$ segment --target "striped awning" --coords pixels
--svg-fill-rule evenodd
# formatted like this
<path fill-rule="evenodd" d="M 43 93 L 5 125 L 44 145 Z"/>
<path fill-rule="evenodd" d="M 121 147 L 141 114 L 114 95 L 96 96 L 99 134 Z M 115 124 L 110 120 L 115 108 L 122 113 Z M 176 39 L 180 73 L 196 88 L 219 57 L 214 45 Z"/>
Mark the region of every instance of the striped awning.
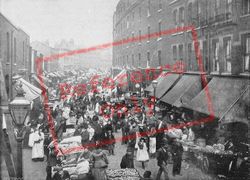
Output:
<path fill-rule="evenodd" d="M 161 102 L 162 101 L 169 104 L 173 105 L 177 107 L 179 107 L 181 106 L 183 102 L 182 103 L 182 98 L 187 91 L 191 91 L 194 90 L 190 87 L 196 83 L 197 83 L 201 84 L 200 77 L 200 75 L 192 75 L 187 74 L 183 75 L 177 83 L 173 88 L 169 90 L 169 92 L 161 98 Z"/>
<path fill-rule="evenodd" d="M 231 104 L 233 104 L 246 88 L 248 84 L 248 79 L 239 78 L 233 77 L 213 77 L 213 78 L 203 90 L 194 98 L 187 104 L 184 106 L 186 107 L 193 110 L 206 114 L 210 115 L 209 106 L 213 111 L 215 116 L 219 118 L 221 118 Z"/>
<path fill-rule="evenodd" d="M 170 73 L 165 73 L 163 77 L 162 75 L 162 79 L 158 82 L 158 84 L 156 88 L 156 95 L 155 93 L 156 98 L 160 99 L 173 85 L 178 79 L 181 76 L 178 74 L 172 73 L 168 72 Z M 154 96 L 154 93 L 152 92 L 148 95 L 153 96 Z"/>

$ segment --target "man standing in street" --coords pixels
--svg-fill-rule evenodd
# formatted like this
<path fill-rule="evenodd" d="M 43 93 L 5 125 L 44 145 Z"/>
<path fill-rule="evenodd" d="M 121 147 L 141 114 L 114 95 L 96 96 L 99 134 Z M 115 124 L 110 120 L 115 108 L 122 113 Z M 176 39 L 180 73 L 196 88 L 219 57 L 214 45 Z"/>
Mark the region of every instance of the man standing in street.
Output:
<path fill-rule="evenodd" d="M 157 130 L 156 137 L 156 147 L 157 151 L 161 146 L 161 143 L 164 136 L 164 132 L 165 124 L 161 119 L 158 119 L 157 121 L 156 132 Z"/>
<path fill-rule="evenodd" d="M 164 138 L 162 141 L 162 147 L 159 148 L 157 155 L 157 164 L 159 167 L 159 169 L 157 175 L 156 180 L 160 180 L 161 179 L 161 175 L 163 171 L 164 172 L 165 180 L 169 180 L 167 167 L 168 153 L 167 140 Z"/>
<path fill-rule="evenodd" d="M 82 126 L 81 139 L 82 147 L 83 145 L 86 149 L 88 147 L 86 147 L 89 143 L 89 132 L 87 131 L 88 127 L 89 126 L 85 123 L 84 123 L 80 126 Z"/>
<path fill-rule="evenodd" d="M 173 176 L 178 175 L 182 176 L 181 175 L 181 166 L 182 160 L 183 148 L 181 143 L 179 142 L 178 142 L 177 138 L 173 138 L 173 140 L 171 144 L 171 150 L 173 162 Z"/>

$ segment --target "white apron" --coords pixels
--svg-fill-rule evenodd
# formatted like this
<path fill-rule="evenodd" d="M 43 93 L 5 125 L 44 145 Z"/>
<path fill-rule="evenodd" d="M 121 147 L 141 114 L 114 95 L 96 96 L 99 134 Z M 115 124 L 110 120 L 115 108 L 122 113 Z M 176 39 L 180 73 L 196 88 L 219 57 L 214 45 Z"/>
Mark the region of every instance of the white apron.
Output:
<path fill-rule="evenodd" d="M 40 137 L 37 131 L 33 134 L 33 137 L 32 137 L 34 144 L 33 142 L 32 153 L 32 159 L 39 158 L 44 158 L 44 133 L 41 132 L 41 133 Z M 39 142 L 35 142 L 37 141 L 39 140 Z"/>

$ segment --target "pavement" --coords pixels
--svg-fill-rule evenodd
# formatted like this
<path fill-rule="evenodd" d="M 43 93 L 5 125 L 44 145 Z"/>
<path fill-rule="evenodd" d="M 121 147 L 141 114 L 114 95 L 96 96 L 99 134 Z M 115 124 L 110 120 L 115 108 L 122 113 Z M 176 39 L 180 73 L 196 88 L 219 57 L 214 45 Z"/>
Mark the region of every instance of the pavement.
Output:
<path fill-rule="evenodd" d="M 32 149 L 30 148 L 28 149 L 23 149 L 23 174 L 24 180 L 45 180 L 46 178 L 46 161 L 42 162 L 33 162 L 31 158 L 32 153 Z"/>

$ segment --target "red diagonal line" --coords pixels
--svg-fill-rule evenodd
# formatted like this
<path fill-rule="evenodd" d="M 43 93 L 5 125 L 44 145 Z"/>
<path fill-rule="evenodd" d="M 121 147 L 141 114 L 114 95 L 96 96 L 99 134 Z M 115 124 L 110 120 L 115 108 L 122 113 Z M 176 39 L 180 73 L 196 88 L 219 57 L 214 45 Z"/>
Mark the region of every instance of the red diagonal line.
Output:
<path fill-rule="evenodd" d="M 36 61 L 42 61 L 47 62 L 53 60 L 62 58 L 75 55 L 78 54 L 83 54 L 95 51 L 100 50 L 106 49 L 111 47 L 116 46 L 132 43 L 137 42 L 144 40 L 156 38 L 163 36 L 164 36 L 175 33 L 191 30 L 195 27 L 192 26 L 187 26 L 183 27 L 177 27 L 179 28 L 165 30 L 160 32 L 156 32 L 151 34 L 147 34 L 140 36 L 133 37 L 120 40 L 113 42 L 103 44 L 86 48 L 75 50 L 70 51 L 58 54 L 56 54 L 48 56 L 41 58 L 37 58 Z"/>

